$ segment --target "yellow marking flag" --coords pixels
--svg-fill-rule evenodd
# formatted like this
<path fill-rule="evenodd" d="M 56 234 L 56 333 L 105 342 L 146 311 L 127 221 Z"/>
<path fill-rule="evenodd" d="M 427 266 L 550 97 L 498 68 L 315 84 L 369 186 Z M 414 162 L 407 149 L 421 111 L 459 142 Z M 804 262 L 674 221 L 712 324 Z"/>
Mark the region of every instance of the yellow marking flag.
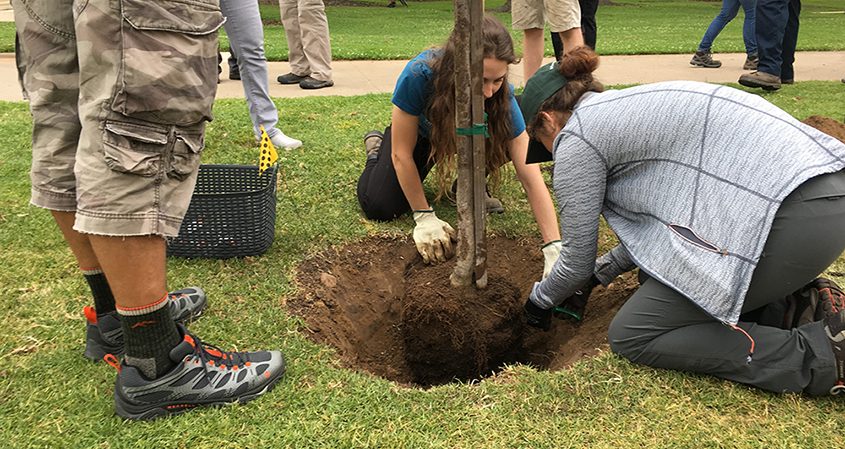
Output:
<path fill-rule="evenodd" d="M 260 146 L 259 174 L 261 174 L 278 160 L 278 154 L 262 124 L 260 128 L 261 133 Z"/>

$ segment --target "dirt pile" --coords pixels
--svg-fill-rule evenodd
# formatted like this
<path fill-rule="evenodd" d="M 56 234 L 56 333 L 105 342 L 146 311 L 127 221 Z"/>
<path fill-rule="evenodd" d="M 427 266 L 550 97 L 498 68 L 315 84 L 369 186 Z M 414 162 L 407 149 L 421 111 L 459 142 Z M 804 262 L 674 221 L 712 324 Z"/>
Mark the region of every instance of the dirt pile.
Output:
<path fill-rule="evenodd" d="M 802 121 L 804 123 L 813 127 L 845 143 L 845 123 L 840 122 L 831 118 L 822 116 L 811 116 Z"/>

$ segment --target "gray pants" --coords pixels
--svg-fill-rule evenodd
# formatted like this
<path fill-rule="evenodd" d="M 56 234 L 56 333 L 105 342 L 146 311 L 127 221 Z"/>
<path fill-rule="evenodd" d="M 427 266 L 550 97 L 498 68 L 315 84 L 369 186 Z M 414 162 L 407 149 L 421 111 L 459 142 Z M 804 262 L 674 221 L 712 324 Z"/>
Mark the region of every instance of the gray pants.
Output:
<path fill-rule="evenodd" d="M 776 392 L 802 392 L 812 395 L 826 395 L 836 380 L 835 359 L 822 322 L 815 322 L 793 329 L 782 329 L 740 319 L 737 330 L 716 321 L 683 295 L 649 277 L 624 305 L 611 323 L 608 337 L 612 350 L 634 362 L 654 367 L 707 374 Z M 777 213 L 744 302 L 743 312 L 753 311 L 783 298 L 812 280 L 840 256 L 845 248 L 845 171 L 816 177 L 805 182 L 786 198 Z M 750 362 L 748 358 L 753 343 L 754 349 Z"/>
<path fill-rule="evenodd" d="M 269 137 L 273 137 L 280 132 L 276 127 L 278 120 L 278 110 L 269 95 L 268 69 L 264 51 L 264 38 L 263 29 L 257 1 L 251 0 L 243 1 L 237 0 L 220 0 L 221 10 L 226 18 L 224 26 L 230 42 L 230 46 L 238 59 L 238 65 L 251 120 L 253 124 L 256 137 L 260 137 L 259 126 L 263 125 Z"/>

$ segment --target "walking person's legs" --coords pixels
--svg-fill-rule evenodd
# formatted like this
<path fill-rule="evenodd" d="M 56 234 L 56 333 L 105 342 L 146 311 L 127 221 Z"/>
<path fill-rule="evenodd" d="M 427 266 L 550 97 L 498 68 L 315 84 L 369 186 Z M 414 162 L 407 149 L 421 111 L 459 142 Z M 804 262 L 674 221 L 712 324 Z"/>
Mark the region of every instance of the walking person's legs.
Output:
<path fill-rule="evenodd" d="M 702 67 L 713 68 L 721 67 L 721 61 L 713 59 L 711 49 L 714 41 L 728 23 L 736 16 L 740 5 L 739 0 L 723 0 L 720 12 L 714 17 L 704 34 L 693 57 L 690 62 L 693 65 Z"/>
<path fill-rule="evenodd" d="M 739 0 L 744 12 L 743 31 L 742 30 L 744 44 L 747 56 L 757 56 L 756 23 L 756 0 Z"/>
<path fill-rule="evenodd" d="M 758 54 L 756 36 L 756 0 L 739 0 L 742 6 L 745 16 L 743 24 L 743 38 L 746 51 L 746 60 L 743 66 L 743 70 L 756 70 L 758 66 Z"/>
<path fill-rule="evenodd" d="M 297 148 L 302 145 L 301 141 L 289 137 L 277 128 L 278 118 L 278 111 L 275 104 L 270 97 L 268 81 L 268 69 L 264 51 L 264 36 L 262 23 L 257 3 L 228 0 L 220 0 L 220 7 L 227 20 L 224 25 L 232 47 L 238 56 L 238 65 L 255 137 L 260 139 L 260 126 L 263 126 L 274 145 L 286 148 Z"/>
<path fill-rule="evenodd" d="M 711 22 L 704 34 L 698 48 L 698 52 L 710 52 L 712 45 L 716 38 L 730 21 L 734 19 L 738 12 L 740 5 L 739 0 L 723 0 L 721 9 Z"/>

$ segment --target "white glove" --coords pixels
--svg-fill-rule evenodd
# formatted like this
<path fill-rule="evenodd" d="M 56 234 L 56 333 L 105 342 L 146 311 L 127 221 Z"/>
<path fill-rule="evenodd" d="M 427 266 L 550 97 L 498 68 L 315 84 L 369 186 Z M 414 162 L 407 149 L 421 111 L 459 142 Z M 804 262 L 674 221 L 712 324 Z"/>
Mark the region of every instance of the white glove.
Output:
<path fill-rule="evenodd" d="M 450 258 L 454 255 L 454 248 L 452 243 L 456 238 L 456 232 L 448 223 L 437 218 L 433 210 L 413 211 L 413 217 L 416 223 L 413 236 L 418 251 L 426 264 L 431 263 L 443 262 Z"/>
<path fill-rule="evenodd" d="M 545 279 L 550 273 L 561 252 L 561 240 L 554 240 L 542 246 L 541 250 L 542 250 L 544 257 L 544 269 L 542 278 Z"/>

